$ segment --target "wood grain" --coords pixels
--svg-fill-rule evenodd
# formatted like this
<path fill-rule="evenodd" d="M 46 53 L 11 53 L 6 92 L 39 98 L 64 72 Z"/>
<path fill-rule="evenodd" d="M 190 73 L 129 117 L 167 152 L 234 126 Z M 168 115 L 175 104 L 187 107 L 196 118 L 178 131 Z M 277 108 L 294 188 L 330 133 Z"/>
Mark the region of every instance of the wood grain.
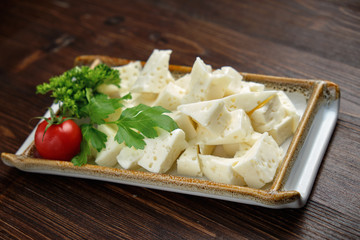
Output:
<path fill-rule="evenodd" d="M 360 145 L 360 5 L 359 1 L 284 1 L 231 1 L 123 0 L 119 1 L 59 0 L 46 1 L 42 0 L 26 1 L 0 1 L 0 152 L 15 152 L 36 124 L 33 117 L 42 115 L 51 103 L 50 97 L 35 95 L 35 86 L 72 67 L 74 58 L 79 55 L 95 54 L 134 59 L 145 60 L 154 48 L 173 49 L 171 64 L 190 66 L 198 55 L 215 68 L 230 64 L 239 71 L 280 76 L 330 80 L 338 84 L 341 90 L 341 103 L 338 122 L 317 177 L 308 205 L 301 209 L 274 210 L 217 200 L 96 181 L 26 173 L 0 163 L 0 239 L 7 239 L 218 239 L 360 239 L 360 213 L 359 195 Z"/>

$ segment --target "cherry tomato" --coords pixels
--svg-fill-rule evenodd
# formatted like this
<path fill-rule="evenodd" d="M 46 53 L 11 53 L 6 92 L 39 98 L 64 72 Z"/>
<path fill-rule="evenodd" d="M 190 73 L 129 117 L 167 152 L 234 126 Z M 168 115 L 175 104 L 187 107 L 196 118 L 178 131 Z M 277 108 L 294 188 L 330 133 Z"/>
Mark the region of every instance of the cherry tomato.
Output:
<path fill-rule="evenodd" d="M 42 158 L 56 160 L 61 160 L 70 161 L 73 157 L 79 153 L 80 149 L 80 145 L 82 140 L 82 136 L 80 127 L 72 120 L 67 120 L 59 124 L 54 124 L 49 127 L 44 135 L 45 128 L 49 124 L 45 121 L 41 122 L 38 127 L 35 133 L 35 146 L 38 152 Z"/>

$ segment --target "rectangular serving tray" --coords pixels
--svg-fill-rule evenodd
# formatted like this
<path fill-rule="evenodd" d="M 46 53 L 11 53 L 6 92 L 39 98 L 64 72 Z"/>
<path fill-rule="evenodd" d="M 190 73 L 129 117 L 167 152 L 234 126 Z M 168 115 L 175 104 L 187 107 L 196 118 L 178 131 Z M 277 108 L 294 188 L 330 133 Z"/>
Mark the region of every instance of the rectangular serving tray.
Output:
<path fill-rule="evenodd" d="M 9 153 L 1 153 L 1 159 L 6 165 L 15 167 L 23 171 L 100 180 L 155 189 L 194 195 L 272 208 L 299 208 L 305 205 L 309 197 L 320 165 L 336 124 L 338 116 L 340 99 L 340 91 L 337 85 L 329 81 L 312 79 L 299 79 L 270 76 L 246 73 L 241 73 L 246 81 L 251 81 L 265 84 L 267 89 L 283 90 L 290 97 L 301 116 L 299 125 L 293 137 L 286 142 L 282 146 L 286 151 L 283 161 L 279 167 L 273 182 L 262 189 L 257 189 L 213 182 L 205 179 L 182 176 L 171 174 L 159 174 L 147 172 L 105 167 L 89 164 L 79 167 L 75 166 L 70 162 L 39 159 L 33 157 L 35 128 L 15 154 Z M 94 55 L 78 56 L 75 60 L 75 65 L 91 65 L 96 59 L 111 66 L 122 66 L 132 61 L 125 59 Z M 169 69 L 176 78 L 190 72 L 192 67 L 170 65 Z M 56 111 L 57 105 L 51 106 Z M 49 111 L 44 115 L 49 117 Z"/>

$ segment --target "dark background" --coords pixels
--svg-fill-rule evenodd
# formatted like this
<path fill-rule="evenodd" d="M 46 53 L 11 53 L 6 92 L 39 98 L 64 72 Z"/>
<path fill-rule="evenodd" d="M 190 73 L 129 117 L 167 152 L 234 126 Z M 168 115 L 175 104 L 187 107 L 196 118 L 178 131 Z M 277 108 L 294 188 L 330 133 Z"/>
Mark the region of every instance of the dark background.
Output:
<path fill-rule="evenodd" d="M 240 238 L 259 239 L 325 239 L 359 239 L 360 206 L 359 201 L 360 107 L 360 1 L 229 1 L 179 1 L 173 0 L 147 1 L 133 0 L 125 1 L 93 0 L 64 1 L 58 0 L 11 1 L 1 0 L 0 8 L 0 152 L 13 152 L 17 150 L 36 124 L 31 118 L 42 115 L 51 103 L 50 97 L 35 95 L 35 86 L 72 67 L 76 56 L 86 54 L 98 54 L 137 60 L 146 60 L 154 48 L 172 49 L 171 64 L 191 66 L 197 56 L 215 68 L 229 65 L 242 72 L 255 73 L 288 77 L 330 80 L 339 85 L 341 90 L 341 104 L 338 123 L 324 158 L 307 205 L 301 209 L 275 210 L 211 199 L 96 181 L 28 173 L 0 164 L 0 238 L 5 239 L 67 239 L 85 238 L 92 239 L 127 238 L 138 239 L 236 239 Z"/>

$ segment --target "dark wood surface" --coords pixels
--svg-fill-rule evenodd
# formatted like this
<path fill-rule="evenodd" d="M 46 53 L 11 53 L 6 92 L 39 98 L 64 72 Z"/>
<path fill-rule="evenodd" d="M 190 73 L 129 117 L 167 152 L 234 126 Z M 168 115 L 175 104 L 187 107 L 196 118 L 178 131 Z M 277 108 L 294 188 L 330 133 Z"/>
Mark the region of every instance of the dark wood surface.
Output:
<path fill-rule="evenodd" d="M 337 83 L 341 90 L 341 105 L 337 125 L 324 158 L 307 205 L 301 209 L 274 210 L 224 201 L 97 181 L 27 173 L 0 163 L 0 239 L 106 239 L 117 238 L 140 239 L 278 239 L 359 239 L 360 207 L 359 201 L 360 111 L 360 1 L 249 1 L 199 1 L 154 0 L 150 1 L 131 0 L 127 1 L 90 0 L 66 1 L 59 0 L 45 1 L 0 0 L 0 152 L 16 152 L 36 123 L 31 118 L 42 115 L 51 103 L 50 97 L 35 95 L 35 86 L 72 67 L 74 57 L 85 54 L 98 54 L 133 59 L 146 60 L 154 48 L 174 50 L 170 62 L 179 65 L 191 65 L 197 55 L 215 68 L 230 64 L 239 71 L 289 77 L 326 79 Z"/>

